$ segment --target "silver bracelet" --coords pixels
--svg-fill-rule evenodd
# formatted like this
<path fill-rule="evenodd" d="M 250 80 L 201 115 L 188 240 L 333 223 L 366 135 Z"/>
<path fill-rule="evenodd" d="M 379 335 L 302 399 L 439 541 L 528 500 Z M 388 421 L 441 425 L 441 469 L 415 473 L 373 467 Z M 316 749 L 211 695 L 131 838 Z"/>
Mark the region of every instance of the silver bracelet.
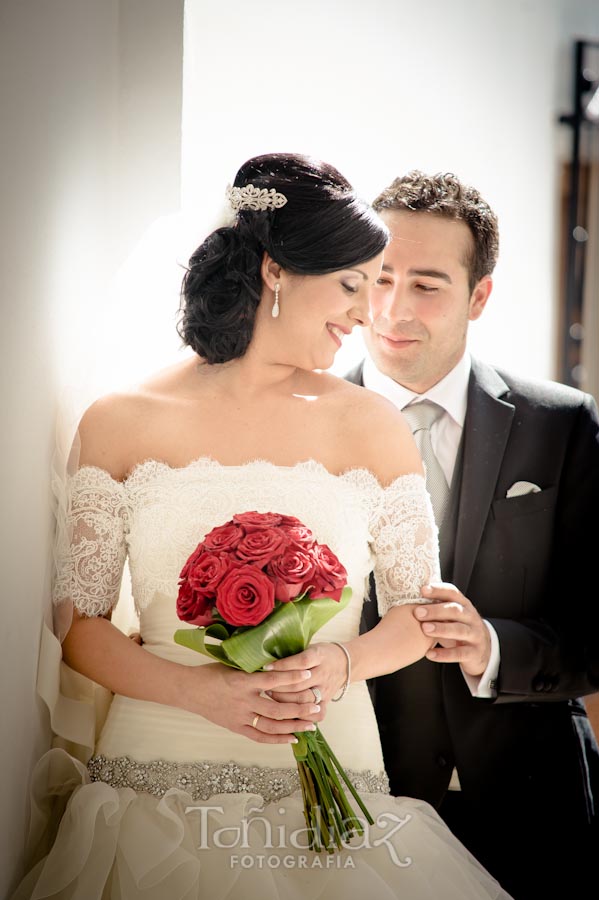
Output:
<path fill-rule="evenodd" d="M 351 660 L 349 652 L 345 646 L 341 643 L 336 641 L 330 641 L 329 643 L 336 645 L 342 650 L 345 655 L 347 663 L 347 668 L 346 679 L 339 696 L 331 698 L 333 702 L 337 702 L 343 699 L 349 688 L 351 675 Z"/>

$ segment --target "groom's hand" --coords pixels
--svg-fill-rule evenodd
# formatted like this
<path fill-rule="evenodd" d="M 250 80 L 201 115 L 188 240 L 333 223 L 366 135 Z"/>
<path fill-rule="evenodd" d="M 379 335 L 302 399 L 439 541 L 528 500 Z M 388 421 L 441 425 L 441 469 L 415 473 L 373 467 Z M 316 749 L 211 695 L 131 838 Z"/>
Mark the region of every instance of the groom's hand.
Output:
<path fill-rule="evenodd" d="M 422 596 L 435 602 L 425 605 L 417 605 L 414 610 L 414 616 L 420 621 L 423 632 L 426 636 L 436 638 L 439 644 L 426 653 L 427 658 L 436 662 L 444 662 L 459 663 L 464 673 L 475 677 L 483 674 L 489 662 L 491 651 L 491 641 L 489 632 L 484 622 L 469 599 L 462 594 L 454 585 L 445 583 L 422 588 Z"/>

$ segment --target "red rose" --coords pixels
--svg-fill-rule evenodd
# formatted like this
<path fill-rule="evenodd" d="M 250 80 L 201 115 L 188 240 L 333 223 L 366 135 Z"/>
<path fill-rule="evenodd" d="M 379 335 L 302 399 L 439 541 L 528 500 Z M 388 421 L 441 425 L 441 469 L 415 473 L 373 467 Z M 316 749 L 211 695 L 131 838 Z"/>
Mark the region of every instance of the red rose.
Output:
<path fill-rule="evenodd" d="M 314 566 L 311 556 L 296 546 L 290 546 L 280 555 L 271 561 L 266 568 L 268 573 L 274 580 L 276 601 L 287 602 L 293 599 L 303 592 L 305 584 L 310 583 L 314 572 Z"/>
<path fill-rule="evenodd" d="M 204 540 L 204 544 L 207 549 L 214 550 L 227 550 L 236 548 L 244 533 L 242 529 L 231 521 L 223 525 L 213 528 Z"/>
<path fill-rule="evenodd" d="M 216 588 L 231 566 L 228 554 L 206 551 L 198 558 L 194 559 L 187 569 L 186 578 L 194 591 L 207 597 L 215 597 Z"/>
<path fill-rule="evenodd" d="M 233 520 L 236 524 L 242 526 L 245 533 L 250 533 L 254 531 L 277 526 L 280 525 L 282 517 L 278 514 L 270 513 L 259 513 L 255 511 L 251 511 L 234 515 Z"/>
<path fill-rule="evenodd" d="M 182 620 L 198 626 L 206 626 L 212 623 L 213 619 L 212 614 L 212 610 L 214 606 L 214 599 L 210 599 L 194 590 L 186 579 L 180 586 L 176 604 L 177 614 Z"/>
<path fill-rule="evenodd" d="M 347 572 L 335 554 L 324 544 L 320 544 L 314 549 L 315 561 L 315 573 L 311 580 L 310 591 L 310 596 L 314 598 L 329 597 L 339 602 L 343 588 L 347 580 Z"/>
<path fill-rule="evenodd" d="M 283 550 L 286 545 L 285 536 L 281 529 L 273 527 L 262 530 L 251 531 L 240 541 L 236 549 L 236 555 L 240 560 L 262 566 L 269 562 L 272 558 Z"/>
<path fill-rule="evenodd" d="M 180 579 L 179 583 L 186 578 L 190 569 L 205 552 L 205 548 L 202 541 L 196 548 L 190 556 L 186 562 L 180 574 L 179 579 Z"/>
<path fill-rule="evenodd" d="M 297 518 L 293 516 L 281 514 L 280 517 L 280 525 L 284 527 L 291 526 L 302 525 L 301 521 Z"/>
<path fill-rule="evenodd" d="M 315 546 L 315 540 L 312 531 L 308 528 L 300 523 L 295 525 L 284 526 L 282 529 L 288 541 L 292 542 L 296 544 L 305 551 L 310 550 Z"/>
<path fill-rule="evenodd" d="M 248 625 L 256 625 L 262 622 L 274 607 L 274 585 L 270 578 L 260 569 L 253 565 L 241 565 L 230 570 L 220 583 L 216 593 L 216 606 L 219 613 L 226 622 L 237 626 Z"/>

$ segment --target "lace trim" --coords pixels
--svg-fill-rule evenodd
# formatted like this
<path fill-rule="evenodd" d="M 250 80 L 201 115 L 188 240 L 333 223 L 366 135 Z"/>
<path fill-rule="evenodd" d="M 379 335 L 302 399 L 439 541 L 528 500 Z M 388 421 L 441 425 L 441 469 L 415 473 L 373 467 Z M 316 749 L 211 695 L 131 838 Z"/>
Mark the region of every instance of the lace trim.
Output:
<path fill-rule="evenodd" d="M 67 510 L 66 523 L 60 523 L 56 549 L 56 576 L 53 591 L 53 600 L 56 605 L 70 600 L 80 612 L 89 616 L 106 615 L 117 602 L 126 555 L 126 537 L 129 526 L 129 504 L 122 484 L 114 481 L 108 473 L 96 467 L 89 467 L 78 471 L 68 483 Z"/>
<path fill-rule="evenodd" d="M 299 776 L 296 769 L 241 766 L 232 761 L 227 763 L 174 763 L 161 760 L 143 763 L 127 757 L 109 758 L 99 754 L 89 759 L 88 768 L 92 781 L 101 781 L 117 788 L 127 787 L 161 797 L 170 789 L 175 788 L 188 792 L 194 800 L 208 800 L 214 795 L 226 793 L 234 794 L 247 793 L 260 795 L 265 802 L 276 801 L 300 790 Z M 389 793 L 389 782 L 385 772 L 347 770 L 347 774 L 357 790 L 366 793 Z"/>
<path fill-rule="evenodd" d="M 414 479 L 424 484 L 424 477 L 416 473 L 401 475 L 387 486 L 383 486 L 371 470 L 363 467 L 351 467 L 337 474 L 332 472 L 321 463 L 313 459 L 304 460 L 288 466 L 279 465 L 268 460 L 256 459 L 235 465 L 223 464 L 211 457 L 201 456 L 182 466 L 177 467 L 156 459 L 148 459 L 134 465 L 124 481 L 120 482 L 112 478 L 109 473 L 102 469 L 91 465 L 81 467 L 74 477 L 76 478 L 87 471 L 101 473 L 106 480 L 121 488 L 134 481 L 149 482 L 160 474 L 171 473 L 175 474 L 200 469 L 226 472 L 238 470 L 262 469 L 266 471 L 289 472 L 301 471 L 336 479 L 349 480 L 362 487 L 375 488 L 382 492 L 395 483 Z"/>
<path fill-rule="evenodd" d="M 267 509 L 279 504 L 281 511 L 300 516 L 342 559 L 351 560 L 352 585 L 359 590 L 373 563 L 381 616 L 393 605 L 421 602 L 421 586 L 439 578 L 437 534 L 423 476 L 406 473 L 384 488 L 370 470 L 356 467 L 336 476 L 314 459 L 286 467 L 259 459 L 237 466 L 226 466 L 203 456 L 180 469 L 152 459 L 137 465 L 123 484 L 98 467 L 82 467 L 70 481 L 67 527 L 62 530 L 67 539 L 59 542 L 57 579 L 54 591 L 55 604 L 71 599 L 80 612 L 89 616 L 105 615 L 116 604 L 125 557 L 128 549 L 136 608 L 139 613 L 159 594 L 174 596 L 181 565 L 203 534 L 216 524 L 243 508 Z"/>
<path fill-rule="evenodd" d="M 370 494 L 374 499 L 370 515 L 375 580 L 379 615 L 383 616 L 390 607 L 407 603 L 422 603 L 429 602 L 421 597 L 421 586 L 440 580 L 438 534 L 429 494 L 421 477 L 413 475 L 396 480 L 378 495 Z"/>

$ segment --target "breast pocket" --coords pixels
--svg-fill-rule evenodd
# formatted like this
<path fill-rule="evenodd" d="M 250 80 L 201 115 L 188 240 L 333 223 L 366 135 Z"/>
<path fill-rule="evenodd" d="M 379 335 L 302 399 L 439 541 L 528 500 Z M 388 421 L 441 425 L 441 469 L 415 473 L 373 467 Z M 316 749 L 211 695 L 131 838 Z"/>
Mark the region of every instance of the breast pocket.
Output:
<path fill-rule="evenodd" d="M 527 516 L 552 510 L 555 505 L 557 497 L 557 486 L 551 486 L 540 491 L 515 497 L 497 499 L 492 505 L 492 514 L 493 518 L 500 521 L 506 519 Z"/>
<path fill-rule="evenodd" d="M 551 486 L 541 491 L 511 498 L 500 498 L 492 504 L 490 518 L 485 532 L 484 549 L 487 574 L 494 571 L 496 578 L 491 577 L 492 591 L 498 603 L 500 598 L 506 613 L 515 617 L 533 615 L 542 609 L 546 592 L 552 552 L 557 494 L 557 487 Z"/>

